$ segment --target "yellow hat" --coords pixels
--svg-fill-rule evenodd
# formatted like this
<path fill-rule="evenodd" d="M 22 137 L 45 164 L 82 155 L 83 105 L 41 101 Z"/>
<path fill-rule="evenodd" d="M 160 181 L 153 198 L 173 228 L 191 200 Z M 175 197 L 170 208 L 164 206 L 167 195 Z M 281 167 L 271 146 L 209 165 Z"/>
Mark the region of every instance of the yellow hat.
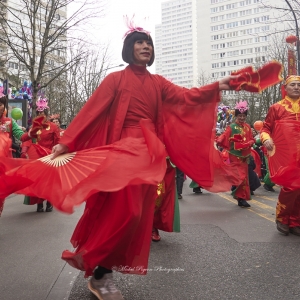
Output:
<path fill-rule="evenodd" d="M 285 82 L 285 86 L 286 85 L 291 82 L 294 81 L 300 81 L 300 76 L 296 75 L 290 75 L 286 78 Z"/>

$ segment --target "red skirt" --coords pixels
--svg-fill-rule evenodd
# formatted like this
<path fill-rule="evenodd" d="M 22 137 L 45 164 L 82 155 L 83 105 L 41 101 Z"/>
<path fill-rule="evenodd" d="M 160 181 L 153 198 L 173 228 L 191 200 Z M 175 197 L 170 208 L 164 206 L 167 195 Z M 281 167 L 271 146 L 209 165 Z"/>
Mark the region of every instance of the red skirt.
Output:
<path fill-rule="evenodd" d="M 166 154 L 164 146 L 153 131 L 154 128 L 125 128 L 121 140 L 111 145 L 79 151 L 71 154 L 66 161 L 59 157 L 56 161 L 50 160 L 46 157 L 36 160 L 8 160 L 0 163 L 7 173 L 3 174 L 6 184 L 0 184 L 0 196 L 13 192 L 47 199 L 59 210 L 71 213 L 74 207 L 86 201 L 86 205 L 84 213 L 76 227 L 71 239 L 75 252 L 65 250 L 61 257 L 71 265 L 85 272 L 85 276 L 90 276 L 98 265 L 125 273 L 140 274 L 146 274 L 148 263 L 154 214 L 155 200 L 157 196 L 157 185 L 163 180 L 166 170 Z M 33 180 L 25 188 L 23 183 L 26 178 Z M 80 160 L 84 157 L 88 157 L 84 162 Z M 19 180 L 15 180 L 17 175 Z"/>
<path fill-rule="evenodd" d="M 12 141 L 9 137 L 7 133 L 4 133 L 0 132 L 0 155 L 1 159 L 4 159 L 8 157 L 12 157 L 11 151 L 11 147 Z M 0 198 L 0 218 L 2 213 L 4 206 L 5 198 Z"/>
<path fill-rule="evenodd" d="M 151 233 L 153 222 L 155 202 L 157 187 L 149 185 L 142 185 L 138 186 L 129 186 L 117 192 L 107 193 L 103 192 L 95 194 L 87 200 L 84 213 L 76 227 L 71 240 L 72 246 L 77 249 L 73 252 L 67 250 L 63 252 L 62 259 L 66 260 L 72 266 L 85 272 L 86 277 L 92 275 L 94 268 L 99 265 L 106 268 L 116 270 L 124 273 L 141 274 L 146 274 L 151 240 Z"/>

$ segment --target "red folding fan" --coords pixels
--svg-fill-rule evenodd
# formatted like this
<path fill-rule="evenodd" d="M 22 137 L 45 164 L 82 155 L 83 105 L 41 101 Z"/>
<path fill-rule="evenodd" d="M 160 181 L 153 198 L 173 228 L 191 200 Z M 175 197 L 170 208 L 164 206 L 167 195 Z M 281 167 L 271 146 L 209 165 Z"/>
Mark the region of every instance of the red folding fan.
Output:
<path fill-rule="evenodd" d="M 108 192 L 112 192 L 117 191 L 129 185 L 134 185 L 149 184 L 156 185 L 163 180 L 166 169 L 166 154 L 164 146 L 153 132 L 143 128 L 145 138 L 125 138 L 111 145 L 78 151 L 61 155 L 52 160 L 50 155 L 41 158 L 37 160 L 25 159 L 7 159 L 0 162 L 0 170 L 4 170 L 3 179 L 13 184 L 17 177 L 19 182 L 22 178 L 30 180 L 27 187 L 21 187 L 17 182 L 14 190 L 8 189 L 4 186 L 0 190 L 0 197 L 6 197 L 8 193 L 24 194 L 30 196 L 35 196 L 49 200 L 57 209 L 69 213 L 73 212 L 73 207 L 79 205 L 93 194 L 99 191 Z"/>
<path fill-rule="evenodd" d="M 38 159 L 45 156 L 49 155 L 51 152 L 51 150 L 47 148 L 43 147 L 38 144 L 31 144 L 27 152 L 29 159 Z"/>

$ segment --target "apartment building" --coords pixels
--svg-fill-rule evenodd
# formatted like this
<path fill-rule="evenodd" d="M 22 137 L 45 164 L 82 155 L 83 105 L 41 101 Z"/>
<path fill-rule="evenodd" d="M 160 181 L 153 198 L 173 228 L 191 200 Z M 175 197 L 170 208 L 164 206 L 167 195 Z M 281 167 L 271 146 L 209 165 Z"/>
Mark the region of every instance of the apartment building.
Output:
<path fill-rule="evenodd" d="M 170 0 L 162 3 L 161 17 L 162 23 L 156 26 L 156 41 L 159 45 L 159 50 L 156 54 L 156 72 L 172 80 L 176 84 L 187 87 L 199 85 L 199 77 L 204 76 L 216 79 L 228 75 L 233 71 L 258 62 L 266 62 L 271 34 L 282 29 L 284 25 L 279 22 L 274 22 L 278 16 L 278 11 L 267 7 L 270 2 L 273 6 L 277 4 L 283 5 L 281 0 L 264 0 L 264 4 L 259 0 Z"/>
<path fill-rule="evenodd" d="M 196 0 L 173 0 L 162 3 L 161 19 L 162 23 L 156 26 L 155 32 L 156 58 L 156 73 L 161 74 L 179 85 L 189 87 L 193 85 L 194 78 L 197 76 L 197 43 L 196 4 Z"/>
<path fill-rule="evenodd" d="M 29 57 L 28 52 L 26 49 L 28 45 L 32 56 L 33 48 L 35 48 L 36 55 L 36 61 L 38 62 L 40 58 L 43 40 L 43 36 L 46 29 L 47 12 L 42 1 L 39 4 L 36 18 L 35 29 L 31 23 L 28 11 L 24 1 L 16 0 L 3 0 L 0 6 L 0 13 L 5 19 L 0 27 L 0 34 L 5 40 L 5 37 L 2 26 L 5 26 L 7 32 L 17 52 L 29 62 Z M 29 76 L 28 70 L 22 61 L 20 61 L 15 54 L 5 43 L 0 41 L 0 57 L 2 78 L 6 77 L 17 78 L 19 82 L 23 82 L 24 80 L 28 80 Z M 45 68 L 49 70 L 54 69 L 59 65 L 64 63 L 66 58 L 66 50 L 67 40 L 66 35 L 57 39 L 52 47 L 48 47 L 45 56 Z M 51 24 L 49 35 L 56 30 L 59 25 L 67 18 L 67 11 L 66 7 L 62 7 L 55 15 Z M 36 31 L 34 40 L 33 35 L 33 31 Z M 39 64 L 37 62 L 35 68 L 37 69 Z"/>

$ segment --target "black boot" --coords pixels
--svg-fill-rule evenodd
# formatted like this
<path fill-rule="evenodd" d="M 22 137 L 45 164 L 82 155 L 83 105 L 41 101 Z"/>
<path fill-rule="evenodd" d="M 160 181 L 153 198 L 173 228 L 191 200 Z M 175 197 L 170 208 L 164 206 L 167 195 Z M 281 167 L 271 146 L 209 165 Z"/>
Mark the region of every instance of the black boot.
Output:
<path fill-rule="evenodd" d="M 43 203 L 38 203 L 37 206 L 37 212 L 44 212 Z"/>
<path fill-rule="evenodd" d="M 193 192 L 197 194 L 201 194 L 202 193 L 201 188 L 202 187 L 196 187 L 198 188 L 193 188 Z"/>
<path fill-rule="evenodd" d="M 251 207 L 249 203 L 245 200 L 241 198 L 239 198 L 238 201 L 238 206 L 242 207 L 243 208 L 247 208 Z"/>
<path fill-rule="evenodd" d="M 46 212 L 52 212 L 53 208 L 52 204 L 48 201 L 47 200 L 46 208 Z"/>

